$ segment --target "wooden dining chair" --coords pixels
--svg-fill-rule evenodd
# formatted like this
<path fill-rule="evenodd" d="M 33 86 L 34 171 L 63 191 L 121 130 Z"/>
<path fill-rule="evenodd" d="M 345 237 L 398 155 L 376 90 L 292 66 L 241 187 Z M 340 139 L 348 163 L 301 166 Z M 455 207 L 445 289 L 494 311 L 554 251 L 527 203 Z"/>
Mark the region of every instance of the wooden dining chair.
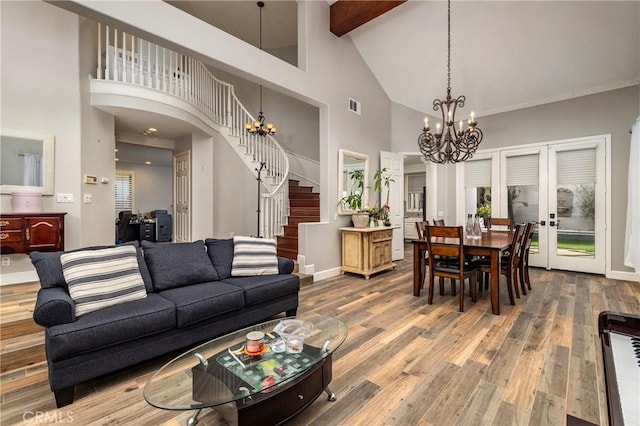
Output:
<path fill-rule="evenodd" d="M 487 220 L 487 229 L 491 229 L 497 226 L 503 227 L 507 229 L 508 230 L 512 230 L 514 227 L 514 220 L 511 218 L 503 218 L 489 217 Z"/>
<path fill-rule="evenodd" d="M 433 222 L 434 226 L 445 226 L 445 221 L 442 219 L 433 219 Z"/>
<path fill-rule="evenodd" d="M 534 231 L 535 229 L 536 222 L 529 222 L 526 226 L 524 233 L 523 240 L 520 252 L 519 266 L 518 266 L 520 282 L 523 292 L 526 296 L 525 282 L 528 290 L 532 290 L 529 273 L 529 253 Z"/>
<path fill-rule="evenodd" d="M 426 221 L 419 221 L 415 223 L 418 239 L 423 239 L 425 236 L 425 228 L 429 226 L 429 223 Z M 428 251 L 424 251 L 424 256 L 421 260 L 420 264 L 421 272 L 421 276 L 426 278 L 426 270 L 428 262 Z M 424 278 L 420 285 L 421 290 L 424 286 Z"/>
<path fill-rule="evenodd" d="M 504 275 L 507 279 L 507 288 L 511 305 L 515 305 L 514 292 L 517 298 L 520 298 L 520 293 L 518 287 L 518 265 L 520 257 L 519 252 L 523 241 L 525 226 L 522 224 L 516 224 L 511 245 L 507 253 L 502 255 L 500 261 L 500 275 Z M 472 261 L 471 263 L 478 268 L 478 272 L 485 272 L 485 285 L 488 285 L 489 277 L 491 270 L 490 260 L 487 258 L 481 258 Z"/>
<path fill-rule="evenodd" d="M 425 229 L 425 238 L 427 242 L 427 248 L 429 255 L 429 277 L 428 304 L 432 304 L 433 300 L 434 280 L 436 276 L 451 279 L 451 293 L 455 296 L 455 280 L 459 280 L 459 308 L 460 312 L 464 312 L 464 287 L 465 279 L 469 278 L 470 290 L 472 301 L 476 302 L 476 274 L 477 270 L 474 266 L 467 264 L 464 260 L 463 246 L 464 242 L 463 230 L 462 226 L 430 226 Z M 443 295 L 443 282 L 441 279 L 440 284 L 440 294 Z"/>

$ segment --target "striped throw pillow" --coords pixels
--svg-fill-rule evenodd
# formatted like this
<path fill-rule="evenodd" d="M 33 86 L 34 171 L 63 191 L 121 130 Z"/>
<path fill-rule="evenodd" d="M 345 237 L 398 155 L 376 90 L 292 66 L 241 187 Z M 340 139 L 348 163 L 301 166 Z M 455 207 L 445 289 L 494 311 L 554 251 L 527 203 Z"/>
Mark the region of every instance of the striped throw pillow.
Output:
<path fill-rule="evenodd" d="M 76 316 L 78 316 L 110 306 L 133 300 L 141 299 L 147 296 L 145 286 L 141 275 L 139 271 L 135 247 L 129 245 L 103 249 L 80 251 L 62 254 L 60 258 L 62 265 L 64 278 L 67 284 L 70 296 L 74 300 Z"/>
<path fill-rule="evenodd" d="M 244 276 L 273 275 L 279 273 L 278 266 L 278 261 L 276 251 L 276 241 L 273 239 L 268 239 L 248 237 L 234 237 L 234 254 L 232 264 L 231 276 Z"/>

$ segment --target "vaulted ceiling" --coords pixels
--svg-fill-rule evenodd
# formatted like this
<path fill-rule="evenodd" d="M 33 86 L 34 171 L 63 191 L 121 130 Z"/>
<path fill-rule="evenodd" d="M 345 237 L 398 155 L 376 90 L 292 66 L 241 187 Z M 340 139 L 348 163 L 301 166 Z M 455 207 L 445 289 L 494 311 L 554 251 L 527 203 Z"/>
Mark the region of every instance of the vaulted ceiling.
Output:
<path fill-rule="evenodd" d="M 464 94 L 467 98 L 466 115 L 473 109 L 479 115 L 491 114 L 636 84 L 640 81 L 640 1 L 453 1 L 451 5 L 451 78 L 452 96 Z M 431 112 L 434 98 L 444 98 L 446 94 L 447 70 L 447 3 L 443 1 L 408 1 L 348 34 L 391 100 L 422 112 Z"/>

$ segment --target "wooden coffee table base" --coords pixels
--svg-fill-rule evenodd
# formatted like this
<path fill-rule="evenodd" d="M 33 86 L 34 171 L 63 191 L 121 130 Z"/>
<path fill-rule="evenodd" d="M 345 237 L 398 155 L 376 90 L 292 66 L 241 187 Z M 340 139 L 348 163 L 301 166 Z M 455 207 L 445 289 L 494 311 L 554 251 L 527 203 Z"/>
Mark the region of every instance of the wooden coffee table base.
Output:
<path fill-rule="evenodd" d="M 290 419 L 300 412 L 321 395 L 323 391 L 327 393 L 329 401 L 336 401 L 336 395 L 329 390 L 328 386 L 332 378 L 332 363 L 331 352 L 326 358 L 299 377 L 269 392 L 254 394 L 237 401 L 212 407 L 222 414 L 230 425 L 280 424 Z M 204 372 L 199 373 L 194 368 L 193 373 L 194 387 L 203 388 L 203 381 L 212 380 L 212 376 Z M 197 417 L 201 410 L 196 410 L 188 422 L 189 426 L 197 424 Z"/>

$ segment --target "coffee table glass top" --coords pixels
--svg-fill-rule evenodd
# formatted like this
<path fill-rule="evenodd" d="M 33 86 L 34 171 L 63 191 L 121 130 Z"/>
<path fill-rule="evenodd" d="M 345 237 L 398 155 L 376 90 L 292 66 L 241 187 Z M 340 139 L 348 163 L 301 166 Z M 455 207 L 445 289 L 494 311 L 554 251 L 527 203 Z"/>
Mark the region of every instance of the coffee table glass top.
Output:
<path fill-rule="evenodd" d="M 211 407 L 235 401 L 257 393 L 267 393 L 298 378 L 333 352 L 343 343 L 347 335 L 346 325 L 338 319 L 322 316 L 296 317 L 314 325 L 310 335 L 304 339 L 304 344 L 300 353 L 292 353 L 296 346 L 287 347 L 280 335 L 274 330 L 279 324 L 293 318 L 280 318 L 249 327 L 212 340 L 182 354 L 165 365 L 150 378 L 144 387 L 144 397 L 149 404 L 159 408 L 171 410 L 186 410 Z M 264 332 L 264 353 L 258 356 L 250 356 L 245 353 L 246 334 L 253 331 Z"/>

